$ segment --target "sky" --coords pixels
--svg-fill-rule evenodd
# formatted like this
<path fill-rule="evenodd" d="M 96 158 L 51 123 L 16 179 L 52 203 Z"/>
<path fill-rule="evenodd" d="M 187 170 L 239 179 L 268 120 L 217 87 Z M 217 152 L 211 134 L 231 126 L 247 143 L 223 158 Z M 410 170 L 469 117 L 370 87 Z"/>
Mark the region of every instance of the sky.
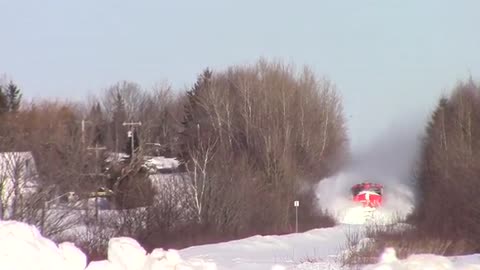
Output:
<path fill-rule="evenodd" d="M 469 78 L 480 79 L 480 35 L 478 31 L 480 0 L 423 0 L 382 1 L 366 0 L 314 0 L 310 1 L 256 0 L 231 1 L 225 0 L 184 1 L 145 0 L 141 1 L 99 0 L 70 1 L 58 0 L 31 1 L 17 0 L 0 0 L 0 73 L 18 83 L 27 99 L 51 98 L 81 100 L 121 80 L 135 81 L 148 89 L 157 83 L 168 81 L 177 91 L 182 91 L 193 84 L 197 75 L 206 67 L 221 70 L 231 65 L 255 63 L 259 58 L 279 59 L 300 66 L 309 65 L 318 76 L 327 78 L 335 84 L 342 98 L 352 147 L 364 146 L 381 133 L 395 125 L 397 121 L 412 122 L 412 127 L 420 128 L 441 94 L 447 94 L 457 81 Z"/>

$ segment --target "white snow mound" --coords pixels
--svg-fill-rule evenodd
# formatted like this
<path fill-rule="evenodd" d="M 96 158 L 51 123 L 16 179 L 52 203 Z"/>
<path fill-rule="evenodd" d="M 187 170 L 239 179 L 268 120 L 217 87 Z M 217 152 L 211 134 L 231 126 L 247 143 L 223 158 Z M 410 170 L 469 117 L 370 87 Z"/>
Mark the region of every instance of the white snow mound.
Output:
<path fill-rule="evenodd" d="M 459 270 L 469 270 L 480 269 L 480 264 L 472 264 L 463 262 L 457 263 L 446 257 L 432 254 L 417 254 L 411 255 L 407 258 L 403 260 L 399 260 L 396 255 L 396 251 L 392 248 L 386 248 L 380 259 L 380 262 L 374 265 L 369 265 L 363 268 L 363 270 L 450 270 L 454 269 Z"/>
<path fill-rule="evenodd" d="M 19 270 L 111 270 L 217 270 L 216 265 L 212 263 L 204 263 L 200 260 L 190 261 L 184 261 L 176 250 L 169 250 L 155 249 L 149 255 L 145 250 L 136 240 L 126 237 L 119 237 L 110 239 L 108 246 L 108 259 L 103 261 L 93 261 L 87 266 L 87 262 L 86 255 L 78 248 L 73 243 L 65 242 L 58 245 L 52 241 L 42 236 L 37 228 L 31 225 L 16 221 L 0 221 L 0 269 Z"/>
<path fill-rule="evenodd" d="M 41 236 L 37 228 L 21 222 L 13 221 L 0 221 L 0 269 L 19 270 L 29 270 L 33 269 L 40 270 L 61 270 L 68 269 L 77 270 L 85 269 L 86 263 L 86 256 L 80 250 L 70 243 L 64 243 L 58 246 L 52 241 Z"/>

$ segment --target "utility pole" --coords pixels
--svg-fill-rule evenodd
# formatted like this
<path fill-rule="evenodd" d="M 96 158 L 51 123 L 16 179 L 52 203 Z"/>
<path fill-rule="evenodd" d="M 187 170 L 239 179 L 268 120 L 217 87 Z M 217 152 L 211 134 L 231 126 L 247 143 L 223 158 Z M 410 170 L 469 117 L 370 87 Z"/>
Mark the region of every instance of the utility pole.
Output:
<path fill-rule="evenodd" d="M 132 153 L 131 154 L 131 162 L 133 162 L 134 158 L 134 134 L 135 126 L 140 126 L 143 124 L 140 122 L 123 122 L 122 126 L 129 126 L 130 128 L 129 134 L 131 139 L 131 149 Z"/>
<path fill-rule="evenodd" d="M 100 147 L 96 144 L 95 147 L 89 147 L 86 149 L 95 151 L 95 175 L 103 177 L 103 173 L 102 175 L 99 170 L 100 167 L 98 163 L 99 161 L 99 152 L 107 149 L 104 146 Z M 96 193 L 95 196 L 95 217 L 98 221 L 98 197 Z M 104 185 L 103 180 L 101 184 L 103 187 Z"/>
<path fill-rule="evenodd" d="M 91 121 L 83 119 L 81 121 L 81 137 L 82 147 L 85 146 L 85 124 L 87 123 L 91 124 Z"/>

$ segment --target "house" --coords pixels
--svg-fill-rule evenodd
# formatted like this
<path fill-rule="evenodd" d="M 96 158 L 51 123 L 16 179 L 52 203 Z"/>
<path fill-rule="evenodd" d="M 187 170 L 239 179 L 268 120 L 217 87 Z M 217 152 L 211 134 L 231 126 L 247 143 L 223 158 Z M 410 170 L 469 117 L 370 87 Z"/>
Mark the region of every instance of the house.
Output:
<path fill-rule="evenodd" d="M 2 152 L 0 155 L 0 219 L 11 218 L 17 210 L 21 208 L 28 196 L 34 194 L 38 189 L 38 175 L 34 158 L 31 152 Z"/>

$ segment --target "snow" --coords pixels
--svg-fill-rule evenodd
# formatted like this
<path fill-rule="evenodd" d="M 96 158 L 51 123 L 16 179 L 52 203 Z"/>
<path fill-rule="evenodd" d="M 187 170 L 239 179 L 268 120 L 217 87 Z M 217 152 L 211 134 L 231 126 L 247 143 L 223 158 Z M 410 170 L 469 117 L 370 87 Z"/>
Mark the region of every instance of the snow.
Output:
<path fill-rule="evenodd" d="M 67 269 L 74 270 L 82 270 L 85 268 L 86 264 L 86 257 L 84 253 L 80 250 L 72 243 L 69 242 L 65 242 L 58 245 L 59 249 L 66 261 L 68 265 Z"/>
<path fill-rule="evenodd" d="M 170 169 L 177 169 L 180 164 L 180 162 L 175 158 L 168 158 L 161 156 L 157 156 L 155 157 L 146 157 L 145 165 L 150 168 L 153 168 L 157 170 Z"/>
<path fill-rule="evenodd" d="M 108 163 L 114 163 L 121 162 L 129 158 L 130 157 L 128 154 L 120 152 L 110 152 L 109 154 L 108 152 L 107 158 L 104 160 Z"/>
<path fill-rule="evenodd" d="M 365 226 L 357 225 L 342 225 L 330 228 L 317 229 L 298 234 L 261 236 L 260 235 L 238 240 L 215 244 L 195 246 L 180 250 L 165 250 L 158 248 L 148 253 L 133 239 L 126 237 L 111 238 L 108 245 L 108 260 L 94 261 L 87 265 L 86 256 L 73 243 L 65 242 L 58 245 L 41 235 L 36 227 L 16 221 L 0 221 L 0 269 L 17 270 L 42 270 L 46 269 L 59 270 L 171 270 L 175 269 L 184 270 L 220 270 L 224 269 L 277 270 L 341 269 L 337 256 L 342 250 L 347 232 L 362 230 Z M 364 266 L 363 270 L 413 270 L 480 269 L 480 254 L 452 257 L 446 257 L 429 254 L 415 254 L 403 260 L 398 259 L 394 249 L 388 247 L 380 258 L 378 263 Z"/>
<path fill-rule="evenodd" d="M 274 265 L 278 270 L 280 266 L 287 267 L 292 267 L 302 262 L 311 258 L 321 258 L 332 259 L 338 252 L 342 250 L 342 246 L 346 239 L 346 229 L 356 230 L 361 227 L 351 226 L 346 227 L 340 226 L 333 228 L 328 228 L 311 230 L 303 233 L 274 236 L 260 236 L 260 235 L 238 240 L 215 244 L 196 246 L 180 250 L 180 254 L 183 258 L 194 259 L 200 259 L 210 262 L 215 262 L 220 270 L 252 269 L 250 270 L 271 269 Z"/>
<path fill-rule="evenodd" d="M 58 247 L 53 241 L 42 237 L 36 228 L 27 224 L 14 221 L 0 221 L 0 269 L 19 269 L 17 270 L 30 269 L 46 270 L 48 269 L 55 270 L 72 269 L 70 270 L 84 269 L 86 265 L 86 257 L 79 249 L 68 243 L 64 243 Z"/>
<path fill-rule="evenodd" d="M 173 158 L 169 158 L 162 156 L 144 156 L 144 166 L 154 172 L 165 170 L 173 170 L 179 167 L 180 163 L 179 159 Z M 130 157 L 128 154 L 119 152 L 112 152 L 107 155 L 106 162 L 111 163 L 115 163 L 122 162 L 126 160 Z"/>
<path fill-rule="evenodd" d="M 146 256 L 146 251 L 134 239 L 126 237 L 118 237 L 110 240 L 108 246 L 108 256 L 109 260 L 112 264 L 117 265 L 121 267 L 121 269 L 140 269 L 145 264 Z"/>
<path fill-rule="evenodd" d="M 372 179 L 364 176 L 354 169 L 351 171 L 344 171 L 332 177 L 324 179 L 317 185 L 317 195 L 321 208 L 334 216 L 339 223 L 350 224 L 364 224 L 372 221 L 378 224 L 390 224 L 405 218 L 414 209 L 414 194 L 411 188 L 407 185 L 393 178 L 388 178 L 387 176 L 375 178 L 374 179 L 379 181 L 373 181 L 384 185 L 383 205 L 376 209 L 363 207 L 353 202 L 350 189 L 354 184 Z"/>
<path fill-rule="evenodd" d="M 369 221 L 367 212 L 353 203 L 350 189 L 353 185 L 363 182 L 370 182 L 384 185 L 383 205 L 374 212 L 373 221 L 378 224 L 385 224 L 394 223 L 405 218 L 414 209 L 415 199 L 415 192 L 411 180 L 412 173 L 419 154 L 419 130 L 413 130 L 410 122 L 397 121 L 394 125 L 381 134 L 370 143 L 365 145 L 364 148 L 355 150 L 349 163 L 338 173 L 320 181 L 316 188 L 320 208 L 329 212 L 341 223 L 354 224 L 363 224 Z"/>
<path fill-rule="evenodd" d="M 449 258 L 442 256 L 431 254 L 414 254 L 403 260 L 399 260 L 394 249 L 392 248 L 386 248 L 378 264 L 365 266 L 363 270 L 449 270 L 454 269 L 469 270 L 480 269 L 480 258 L 476 255 L 465 256 L 454 258 Z"/>
<path fill-rule="evenodd" d="M 203 264 L 196 262 L 187 262 L 182 260 L 177 251 L 173 250 L 168 250 L 156 249 L 148 255 L 145 251 L 134 239 L 123 237 L 114 238 L 110 239 L 108 247 L 108 260 L 91 262 L 87 267 L 85 254 L 72 243 L 65 242 L 58 245 L 41 235 L 36 227 L 21 222 L 13 221 L 0 221 L 0 269 L 17 270 L 82 270 L 86 269 L 91 270 L 158 270 L 181 269 L 188 270 L 203 269 L 207 270 L 214 269 L 211 264 Z"/>

